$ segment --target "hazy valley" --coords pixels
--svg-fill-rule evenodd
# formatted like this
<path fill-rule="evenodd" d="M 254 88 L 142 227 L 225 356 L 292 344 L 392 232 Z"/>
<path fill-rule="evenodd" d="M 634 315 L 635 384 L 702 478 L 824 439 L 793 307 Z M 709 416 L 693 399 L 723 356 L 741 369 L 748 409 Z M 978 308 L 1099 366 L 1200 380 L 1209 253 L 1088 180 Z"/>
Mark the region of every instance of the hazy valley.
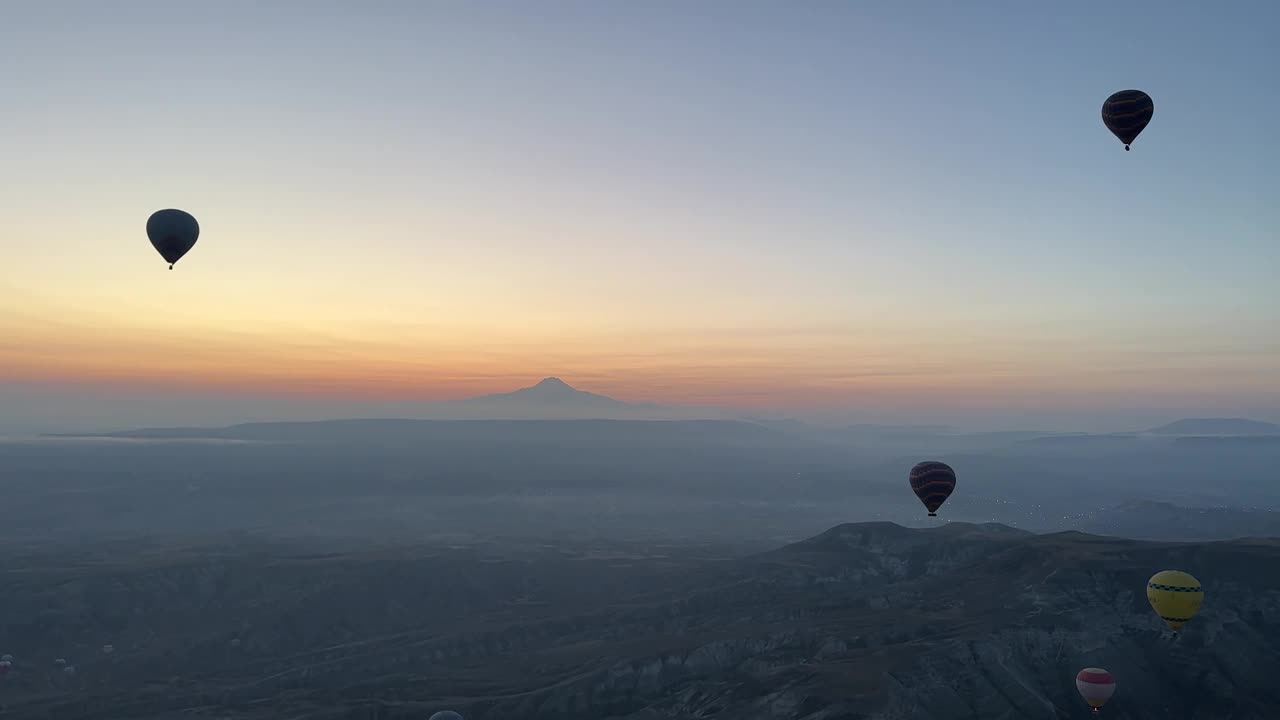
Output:
<path fill-rule="evenodd" d="M 1035 536 L 1003 526 L 955 524 L 917 531 L 885 522 L 841 525 L 807 541 L 740 558 L 715 548 L 678 544 L 487 543 L 469 547 L 375 546 L 254 541 L 163 547 L 143 541 L 103 543 L 88 549 L 6 555 L 3 635 L 19 663 L 2 689 L 8 715 L 35 718 L 420 718 L 446 706 L 476 718 L 918 718 L 925 720 L 1082 717 L 1071 679 L 1080 666 L 1103 665 L 1123 680 L 1107 717 L 1138 719 L 1268 718 L 1280 696 L 1270 678 L 1280 666 L 1280 546 L 1273 540 L 1165 545 L 1071 533 Z M 1154 569 L 1181 567 L 1205 579 L 1207 606 L 1175 641 L 1147 606 L 1142 588 Z M 69 679 L 51 661 L 55 655 L 75 662 L 78 674 Z"/>
<path fill-rule="evenodd" d="M 1118 718 L 1263 718 L 1277 698 L 1268 678 L 1280 665 L 1280 545 L 1263 537 L 1280 537 L 1280 493 L 1272 482 L 1280 451 L 1265 426 L 1209 420 L 1123 435 L 961 432 L 952 428 L 814 424 L 787 420 L 451 419 L 255 423 L 217 428 L 158 428 L 97 435 L 10 438 L 0 444 L 2 650 L 18 659 L 0 689 L 5 717 L 138 720 L 169 718 L 420 718 L 441 707 L 460 709 L 470 718 L 762 718 L 853 719 L 1067 718 L 1081 713 L 1071 677 L 1080 666 L 1100 663 L 1125 680 L 1107 715 Z M 1202 576 L 1210 600 L 1194 624 L 1176 642 L 1162 630 L 1142 594 L 1146 577 L 1172 566 Z M 925 457 L 952 463 L 960 480 L 938 519 L 928 519 L 906 483 L 906 470 Z M 590 414 L 614 401 L 545 382 L 532 393 L 483 400 L 499 416 L 504 404 Z M 76 665 L 67 677 L 55 657 Z"/>

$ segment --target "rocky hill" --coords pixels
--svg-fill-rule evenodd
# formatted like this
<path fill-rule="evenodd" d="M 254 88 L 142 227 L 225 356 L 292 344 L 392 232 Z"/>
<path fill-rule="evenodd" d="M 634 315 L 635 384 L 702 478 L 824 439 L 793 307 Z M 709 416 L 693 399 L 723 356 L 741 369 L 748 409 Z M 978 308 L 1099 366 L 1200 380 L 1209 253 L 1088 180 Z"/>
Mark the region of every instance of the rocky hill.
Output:
<path fill-rule="evenodd" d="M 880 720 L 1052 719 L 1088 716 L 1072 684 L 1075 671 L 1090 664 L 1111 670 L 1120 687 L 1105 716 L 1125 720 L 1261 720 L 1274 716 L 1280 693 L 1272 679 L 1280 666 L 1280 540 L 1163 544 L 1070 533 L 1037 536 L 1000 525 L 951 524 L 917 531 L 885 522 L 838 526 L 812 539 L 748 558 L 724 558 L 699 548 L 622 547 L 568 548 L 554 543 L 447 549 L 299 547 L 254 541 L 176 550 L 135 543 L 35 554 L 12 549 L 2 562 L 0 645 L 17 658 L 0 691 L 6 717 L 135 720 L 167 718 L 421 718 L 442 707 L 458 708 L 473 720 L 501 718 L 749 718 Z M 1152 614 L 1142 590 L 1151 573 L 1170 567 L 1199 576 L 1206 589 L 1206 607 L 1177 639 Z M 66 657 L 78 667 L 74 679 L 55 671 L 53 657 Z"/>

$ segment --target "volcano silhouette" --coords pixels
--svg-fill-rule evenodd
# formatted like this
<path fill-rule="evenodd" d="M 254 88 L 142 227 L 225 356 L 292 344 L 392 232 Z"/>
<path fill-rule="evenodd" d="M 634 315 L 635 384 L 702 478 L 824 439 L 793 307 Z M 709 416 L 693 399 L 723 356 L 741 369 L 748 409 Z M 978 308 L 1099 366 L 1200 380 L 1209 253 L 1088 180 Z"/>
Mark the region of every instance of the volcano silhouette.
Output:
<path fill-rule="evenodd" d="M 633 406 L 625 402 L 602 395 L 576 389 L 557 377 L 546 377 L 535 385 L 510 392 L 480 396 L 463 402 L 481 404 L 500 404 L 513 407 L 524 407 L 531 408 L 552 406 L 561 407 L 622 409 Z"/>

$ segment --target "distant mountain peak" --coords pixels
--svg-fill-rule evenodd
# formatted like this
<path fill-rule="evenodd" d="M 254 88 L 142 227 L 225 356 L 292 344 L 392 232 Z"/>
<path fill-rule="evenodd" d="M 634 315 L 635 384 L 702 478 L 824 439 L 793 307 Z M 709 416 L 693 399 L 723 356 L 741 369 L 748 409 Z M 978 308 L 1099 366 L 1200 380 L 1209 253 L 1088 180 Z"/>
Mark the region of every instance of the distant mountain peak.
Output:
<path fill-rule="evenodd" d="M 543 379 L 532 386 L 519 389 L 506 395 L 510 397 L 519 396 L 550 398 L 571 398 L 575 397 L 582 398 L 590 396 L 600 398 L 606 397 L 576 389 L 559 378 L 552 376 Z"/>
<path fill-rule="evenodd" d="M 651 402 L 632 403 L 576 388 L 557 375 L 548 375 L 531 384 L 509 391 L 423 405 L 422 413 L 428 413 L 438 418 L 457 419 L 611 419 L 635 420 L 644 419 L 659 420 L 692 419 L 696 417 L 719 417 L 719 415 L 696 415 L 695 410 L 673 410 Z"/>
<path fill-rule="evenodd" d="M 482 396 L 466 402 L 496 403 L 545 406 L 550 405 L 564 406 L 566 405 L 597 408 L 624 408 L 628 404 L 609 397 L 576 389 L 558 377 L 552 376 L 543 379 L 534 385 L 509 392 Z"/>

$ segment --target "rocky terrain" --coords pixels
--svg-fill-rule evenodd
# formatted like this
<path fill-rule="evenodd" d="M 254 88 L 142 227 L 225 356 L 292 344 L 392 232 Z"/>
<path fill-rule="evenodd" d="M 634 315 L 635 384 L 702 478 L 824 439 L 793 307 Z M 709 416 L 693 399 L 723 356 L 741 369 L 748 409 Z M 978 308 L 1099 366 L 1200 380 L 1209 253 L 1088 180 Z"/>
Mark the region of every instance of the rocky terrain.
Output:
<path fill-rule="evenodd" d="M 1075 671 L 1090 664 L 1108 668 L 1120 684 L 1105 716 L 1126 719 L 1270 719 L 1280 698 L 1272 678 L 1280 667 L 1280 540 L 1246 540 L 1193 544 L 1164 544 L 1069 533 L 1034 535 L 999 525 L 951 524 L 923 531 L 882 522 L 841 525 L 809 540 L 738 559 L 707 547 L 568 546 L 533 541 L 450 548 L 340 546 L 243 539 L 178 548 L 161 539 L 62 550 L 9 548 L 2 566 L 0 644 L 16 663 L 0 687 L 1 717 L 115 720 L 174 718 L 421 718 L 449 706 L 475 718 L 730 718 L 861 719 L 1064 718 L 1088 716 L 1072 684 Z M 1175 639 L 1152 614 L 1142 591 L 1148 576 L 1165 567 L 1185 569 L 1203 580 L 1208 598 L 1203 612 Z M 58 656 L 77 666 L 73 677 L 52 663 Z"/>

